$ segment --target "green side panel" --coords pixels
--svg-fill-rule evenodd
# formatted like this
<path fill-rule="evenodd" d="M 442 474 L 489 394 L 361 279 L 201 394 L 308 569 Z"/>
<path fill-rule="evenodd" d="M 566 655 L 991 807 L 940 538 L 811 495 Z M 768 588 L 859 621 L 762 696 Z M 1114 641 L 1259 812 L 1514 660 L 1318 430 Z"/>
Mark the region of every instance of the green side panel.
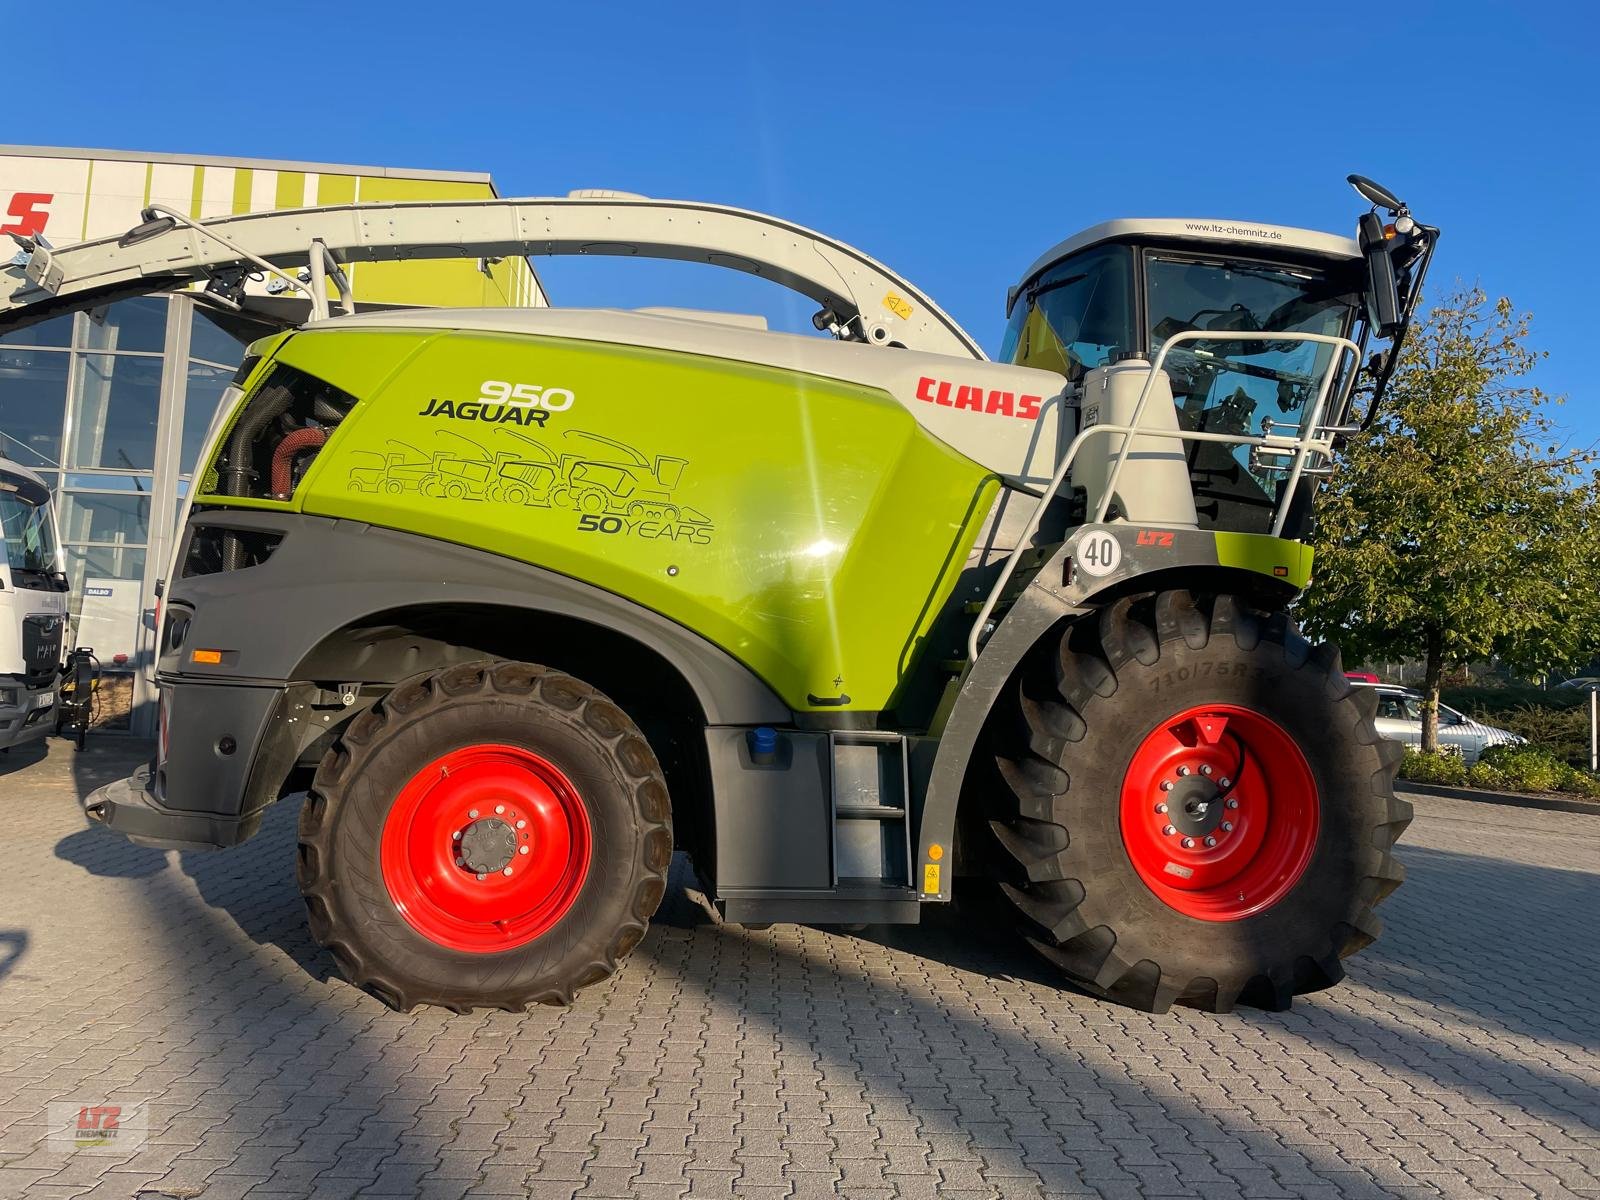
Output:
<path fill-rule="evenodd" d="M 231 210 L 234 215 L 249 212 L 251 204 L 254 170 L 247 168 L 239 168 L 234 171 L 233 192 Z"/>
<path fill-rule="evenodd" d="M 355 336 L 369 349 L 354 359 L 327 355 L 326 350 L 337 343 L 325 338 L 309 343 L 306 354 L 309 361 L 298 365 L 356 396 L 374 393 L 402 360 L 419 346 L 416 336 L 361 333 Z M 290 331 L 268 335 L 249 344 L 246 354 L 260 359 L 240 385 L 245 395 L 252 394 L 279 360 L 277 350 L 297 336 Z M 197 500 L 203 503 L 223 503 L 230 507 L 275 510 L 298 506 L 298 497 L 295 504 L 245 497 L 219 497 L 215 491 L 219 481 L 215 463 L 206 465 L 197 485 Z M 224 445 L 243 410 L 242 404 L 230 414 L 220 444 Z"/>
<path fill-rule="evenodd" d="M 356 177 L 347 175 L 335 175 L 323 174 L 318 176 L 316 204 L 325 206 L 354 203 L 356 196 Z"/>
<path fill-rule="evenodd" d="M 1246 569 L 1289 582 L 1296 590 L 1303 590 L 1309 583 L 1314 552 L 1310 545 L 1267 535 L 1217 531 L 1214 535 L 1219 565 Z"/>
<path fill-rule="evenodd" d="M 995 493 L 995 481 L 985 470 L 925 434 L 906 410 L 882 392 L 756 366 L 629 347 L 469 333 L 411 334 L 351 331 L 301 332 L 282 346 L 278 357 L 369 400 L 342 423 L 299 488 L 294 502 L 307 512 L 365 521 L 477 547 L 546 567 L 626 596 L 692 629 L 742 660 L 796 710 L 878 710 L 891 707 L 942 602 L 948 597 Z"/>
<path fill-rule="evenodd" d="M 529 272 L 526 260 L 516 259 L 491 267 L 489 276 L 479 271 L 473 260 L 436 260 L 362 263 L 357 266 L 357 294 L 363 301 L 452 306 L 505 306 L 511 303 L 512 274 Z M 489 199 L 495 195 L 489 183 L 420 180 L 361 176 L 358 199 L 363 203 L 398 201 Z"/>
<path fill-rule="evenodd" d="M 290 209 L 303 207 L 305 203 L 305 176 L 304 172 L 278 171 L 275 182 L 275 207 L 281 209 Z"/>

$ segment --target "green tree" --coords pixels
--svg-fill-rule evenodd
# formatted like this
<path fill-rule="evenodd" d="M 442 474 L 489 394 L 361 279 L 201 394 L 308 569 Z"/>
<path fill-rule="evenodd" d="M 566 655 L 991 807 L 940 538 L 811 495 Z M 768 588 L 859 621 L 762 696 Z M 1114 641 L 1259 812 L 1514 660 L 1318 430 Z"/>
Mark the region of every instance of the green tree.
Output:
<path fill-rule="evenodd" d="M 1426 660 L 1423 749 L 1436 750 L 1439 691 L 1446 669 L 1493 654 L 1525 672 L 1543 672 L 1600 648 L 1595 618 L 1600 617 L 1600 484 L 1593 452 L 1562 449 L 1550 414 L 1553 401 L 1525 379 L 1544 354 L 1528 347 L 1529 319 L 1503 298 L 1491 304 L 1482 289 L 1459 289 L 1417 324 L 1405 346 L 1379 416 L 1366 434 L 1353 437 L 1340 469 L 1318 502 L 1315 578 L 1298 611 L 1308 631 L 1339 641 L 1351 655 L 1369 659 L 1421 656 Z"/>

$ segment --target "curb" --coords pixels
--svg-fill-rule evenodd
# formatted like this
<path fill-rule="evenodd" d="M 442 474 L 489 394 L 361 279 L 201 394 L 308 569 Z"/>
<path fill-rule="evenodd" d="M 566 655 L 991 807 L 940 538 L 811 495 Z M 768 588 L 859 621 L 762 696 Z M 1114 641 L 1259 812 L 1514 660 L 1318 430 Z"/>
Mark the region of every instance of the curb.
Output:
<path fill-rule="evenodd" d="M 1396 779 L 1395 791 L 1515 807 L 1566 812 L 1600 816 L 1600 802 L 1562 799 L 1553 797 L 1452 787 Z"/>

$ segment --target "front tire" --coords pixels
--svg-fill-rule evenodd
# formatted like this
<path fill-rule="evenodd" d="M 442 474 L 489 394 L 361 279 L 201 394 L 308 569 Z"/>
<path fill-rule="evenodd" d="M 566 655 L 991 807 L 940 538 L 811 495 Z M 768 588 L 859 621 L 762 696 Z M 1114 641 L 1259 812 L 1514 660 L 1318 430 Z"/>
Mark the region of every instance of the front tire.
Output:
<path fill-rule="evenodd" d="M 1399 747 L 1380 738 L 1373 724 L 1374 694 L 1350 687 L 1333 646 L 1311 647 L 1281 613 L 1257 611 L 1231 595 L 1205 599 L 1173 591 L 1115 601 L 1097 616 L 1076 622 L 1026 664 L 1008 712 L 996 713 L 996 761 L 1006 785 L 990 821 L 1006 892 L 1034 946 L 1085 991 L 1140 1009 L 1160 1013 L 1176 1003 L 1224 1013 L 1239 1003 L 1278 1011 L 1288 1008 L 1294 996 L 1333 985 L 1343 977 L 1341 959 L 1371 942 L 1382 928 L 1372 908 L 1404 879 L 1389 850 L 1411 819 L 1411 808 L 1392 794 Z"/>
<path fill-rule="evenodd" d="M 537 665 L 507 662 L 455 666 L 405 682 L 352 722 L 323 759 L 301 816 L 298 873 L 314 937 L 331 950 L 347 978 L 401 1011 L 429 1003 L 464 1012 L 481 1005 L 517 1011 L 532 1003 L 570 1004 L 576 991 L 608 977 L 642 937 L 664 891 L 672 850 L 669 797 L 656 756 L 629 717 L 592 686 Z"/>

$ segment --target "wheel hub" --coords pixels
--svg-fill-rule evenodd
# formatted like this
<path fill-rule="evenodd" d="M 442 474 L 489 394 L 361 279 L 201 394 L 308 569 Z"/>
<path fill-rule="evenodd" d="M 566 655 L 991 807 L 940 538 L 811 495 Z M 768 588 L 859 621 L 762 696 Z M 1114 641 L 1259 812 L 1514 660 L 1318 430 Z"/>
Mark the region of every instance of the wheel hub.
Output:
<path fill-rule="evenodd" d="M 592 836 L 587 809 L 578 790 L 559 767 L 539 754 L 515 745 L 480 744 L 449 752 L 422 767 L 394 799 L 382 831 L 380 857 L 383 880 L 397 911 L 423 937 L 453 950 L 481 953 L 504 951 L 531 942 L 554 927 L 577 902 L 592 860 Z"/>
<path fill-rule="evenodd" d="M 1223 796 L 1219 787 L 1205 777 L 1184 779 L 1169 793 L 1168 806 L 1170 822 L 1180 834 L 1199 839 L 1210 835 L 1222 825 L 1226 810 Z"/>
<path fill-rule="evenodd" d="M 517 850 L 517 835 L 512 825 L 498 817 L 475 820 L 459 835 L 459 855 L 462 865 L 470 872 L 482 874 L 501 872 L 512 862 Z"/>
<path fill-rule="evenodd" d="M 1257 711 L 1233 706 L 1205 706 L 1183 710 L 1156 727 L 1138 744 L 1124 776 L 1120 812 L 1124 844 L 1139 878 L 1167 905 L 1189 916 L 1212 921 L 1237 920 L 1271 907 L 1299 880 L 1314 849 L 1320 817 L 1316 786 L 1303 752 L 1281 727 Z"/>

